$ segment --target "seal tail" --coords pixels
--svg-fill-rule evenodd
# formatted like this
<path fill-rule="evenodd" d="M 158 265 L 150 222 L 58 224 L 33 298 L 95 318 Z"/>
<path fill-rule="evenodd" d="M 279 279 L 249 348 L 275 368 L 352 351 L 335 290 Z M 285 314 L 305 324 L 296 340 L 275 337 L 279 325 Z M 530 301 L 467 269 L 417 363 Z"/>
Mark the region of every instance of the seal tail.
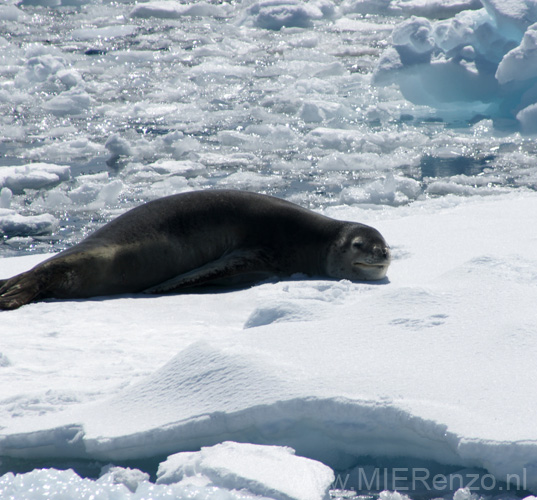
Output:
<path fill-rule="evenodd" d="M 0 280 L 0 310 L 11 310 L 16 309 L 30 302 L 39 296 L 42 292 L 42 285 L 35 272 L 29 271 L 5 280 Z"/>

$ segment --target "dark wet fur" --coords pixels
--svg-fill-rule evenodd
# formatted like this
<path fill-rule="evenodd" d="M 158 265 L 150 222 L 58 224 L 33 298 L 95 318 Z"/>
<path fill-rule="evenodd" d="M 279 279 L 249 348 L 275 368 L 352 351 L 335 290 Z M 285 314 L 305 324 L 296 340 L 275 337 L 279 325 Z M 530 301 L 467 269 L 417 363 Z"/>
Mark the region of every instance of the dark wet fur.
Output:
<path fill-rule="evenodd" d="M 5 280 L 0 280 L 0 310 L 11 310 L 16 309 L 36 299 L 41 293 L 42 287 L 34 272 L 26 272 Z"/>
<path fill-rule="evenodd" d="M 184 193 L 155 200 L 130 210 L 107 224 L 78 244 L 46 260 L 29 271 L 0 282 L 0 310 L 15 309 L 25 304 L 49 298 L 69 299 L 142 292 L 151 293 L 175 292 L 224 280 L 263 275 L 289 276 L 295 273 L 348 279 L 356 271 L 352 265 L 346 270 L 341 262 L 334 264 L 339 255 L 335 249 L 331 258 L 332 274 L 327 273 L 328 257 L 332 246 L 351 244 L 356 235 L 385 250 L 381 256 L 371 253 L 370 258 L 386 267 L 389 263 L 389 252 L 381 235 L 374 229 L 359 223 L 334 220 L 280 199 L 254 193 L 229 190 L 215 190 Z"/>

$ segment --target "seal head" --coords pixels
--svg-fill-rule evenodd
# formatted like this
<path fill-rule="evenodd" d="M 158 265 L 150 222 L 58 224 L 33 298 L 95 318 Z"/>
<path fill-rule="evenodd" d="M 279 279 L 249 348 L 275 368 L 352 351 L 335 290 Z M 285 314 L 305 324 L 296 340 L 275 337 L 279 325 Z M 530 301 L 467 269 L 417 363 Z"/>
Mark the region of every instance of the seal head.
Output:
<path fill-rule="evenodd" d="M 346 222 L 342 228 L 339 236 L 329 247 L 326 262 L 326 274 L 330 277 L 338 279 L 348 279 L 352 281 L 373 280 L 380 280 L 385 277 L 391 260 L 390 248 L 380 233 L 374 228 L 358 223 Z"/>

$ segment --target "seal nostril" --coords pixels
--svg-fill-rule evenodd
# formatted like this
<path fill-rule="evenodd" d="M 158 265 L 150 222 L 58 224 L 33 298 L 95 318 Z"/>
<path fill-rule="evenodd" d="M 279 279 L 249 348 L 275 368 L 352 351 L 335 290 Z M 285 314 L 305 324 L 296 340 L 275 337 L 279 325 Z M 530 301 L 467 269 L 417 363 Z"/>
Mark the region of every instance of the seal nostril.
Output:
<path fill-rule="evenodd" d="M 374 253 L 376 257 L 380 259 L 380 258 L 387 259 L 389 256 L 389 251 L 387 247 L 384 247 L 378 246 L 374 248 Z"/>

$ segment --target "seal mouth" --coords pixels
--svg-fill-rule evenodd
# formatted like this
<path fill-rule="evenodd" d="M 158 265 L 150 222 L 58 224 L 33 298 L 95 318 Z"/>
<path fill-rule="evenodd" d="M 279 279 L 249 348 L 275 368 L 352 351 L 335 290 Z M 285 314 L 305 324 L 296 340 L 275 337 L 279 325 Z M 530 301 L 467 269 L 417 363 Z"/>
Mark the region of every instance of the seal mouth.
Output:
<path fill-rule="evenodd" d="M 384 268 L 388 265 L 386 264 L 371 264 L 360 262 L 354 262 L 353 265 L 357 267 L 371 268 L 375 268 L 380 269 Z"/>

